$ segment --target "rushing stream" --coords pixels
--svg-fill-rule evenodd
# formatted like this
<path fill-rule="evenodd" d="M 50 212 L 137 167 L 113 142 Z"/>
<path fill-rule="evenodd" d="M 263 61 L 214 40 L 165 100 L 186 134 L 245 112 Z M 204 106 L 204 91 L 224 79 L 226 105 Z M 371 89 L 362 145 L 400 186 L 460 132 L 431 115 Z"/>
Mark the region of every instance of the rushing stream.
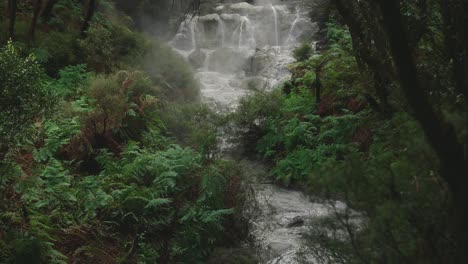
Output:
<path fill-rule="evenodd" d="M 175 50 L 184 55 L 196 70 L 204 100 L 214 104 L 234 108 L 239 99 L 254 90 L 272 89 L 290 77 L 287 67 L 293 61 L 292 50 L 298 43 L 315 35 L 318 29 L 308 16 L 308 10 L 304 10 L 299 1 L 292 1 L 286 5 L 279 5 L 264 1 L 264 3 L 255 5 L 240 3 L 221 5 L 216 8 L 214 13 L 202 16 L 189 16 L 182 22 L 176 35 L 170 43 Z M 303 246 L 302 236 L 311 220 L 331 214 L 329 205 L 313 202 L 300 192 L 282 188 L 272 184 L 253 184 L 261 213 L 252 223 L 251 234 L 256 242 L 261 263 L 316 263 L 312 257 L 302 256 L 302 261 L 297 260 L 297 256 Z"/>

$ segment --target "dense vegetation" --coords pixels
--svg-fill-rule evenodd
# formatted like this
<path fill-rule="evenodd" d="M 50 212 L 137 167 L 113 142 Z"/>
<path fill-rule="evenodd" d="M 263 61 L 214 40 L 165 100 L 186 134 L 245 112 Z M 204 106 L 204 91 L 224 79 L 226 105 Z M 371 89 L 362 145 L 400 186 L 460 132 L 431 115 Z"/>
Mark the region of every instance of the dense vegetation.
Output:
<path fill-rule="evenodd" d="M 172 12 L 182 14 L 188 10 L 207 7 L 212 1 L 139 1 L 7 0 L 0 3 L 0 263 L 256 263 L 255 255 L 240 245 L 247 239 L 248 221 L 241 212 L 251 203 L 239 162 L 220 159 L 218 146 L 219 136 L 232 124 L 248 155 L 260 157 L 271 166 L 270 175 L 282 186 L 299 189 L 333 206 L 338 199 L 348 205 L 347 209 L 337 208 L 334 216 L 314 222 L 305 236 L 307 243 L 306 254 L 311 254 L 324 263 L 468 263 L 468 205 L 467 201 L 468 149 L 468 38 L 466 12 L 468 8 L 466 1 L 418 0 L 398 1 L 334 0 L 321 11 L 327 13 L 323 28 L 327 35 L 325 48 L 317 55 L 306 42 L 294 51 L 295 63 L 290 66 L 292 78 L 274 91 L 260 91 L 242 99 L 236 112 L 223 117 L 198 101 L 199 87 L 191 69 L 183 59 L 150 35 L 166 36 L 178 22 Z"/>
<path fill-rule="evenodd" d="M 292 77 L 280 90 L 258 94 L 242 100 L 238 111 L 234 117 L 238 125 L 243 126 L 242 135 L 248 146 L 256 145 L 254 150 L 272 163 L 271 173 L 279 183 L 301 189 L 334 205 L 335 200 L 345 201 L 349 209 L 336 208 L 335 216 L 315 222 L 306 237 L 309 242 L 308 252 L 324 262 L 355 263 L 466 263 L 466 190 L 468 133 L 466 90 L 466 56 L 468 49 L 462 12 L 468 7 L 460 1 L 402 1 L 337 1 L 331 6 L 326 27 L 328 43 L 326 50 L 318 55 L 310 55 L 310 45 L 304 44 L 295 50 L 294 55 L 298 62 L 291 65 Z"/>
<path fill-rule="evenodd" d="M 236 261 L 229 252 L 243 252 L 235 248 L 246 235 L 245 221 L 239 213 L 245 205 L 245 193 L 239 170 L 230 162 L 216 159 L 217 131 L 212 111 L 198 102 L 198 84 L 189 65 L 169 48 L 132 27 L 131 18 L 135 13 L 120 6 L 122 1 L 84 1 L 1 1 L 0 68 L 0 263 L 182 263 L 188 260 L 204 264 L 216 247 L 216 255 Z M 249 252 L 244 252 L 242 258 L 254 262 Z M 170 0 L 159 4 L 166 7 Z M 6 10 L 9 16 L 4 20 Z"/>

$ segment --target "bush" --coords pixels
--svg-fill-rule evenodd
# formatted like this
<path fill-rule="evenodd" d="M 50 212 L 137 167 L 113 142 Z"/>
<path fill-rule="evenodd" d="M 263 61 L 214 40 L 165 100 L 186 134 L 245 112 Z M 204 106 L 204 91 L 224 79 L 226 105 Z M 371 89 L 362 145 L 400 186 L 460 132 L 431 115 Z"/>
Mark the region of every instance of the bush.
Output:
<path fill-rule="evenodd" d="M 62 98 L 66 101 L 75 100 L 79 98 L 85 91 L 93 75 L 92 73 L 86 71 L 86 65 L 82 64 L 72 66 L 68 66 L 60 70 L 58 79 L 50 82 L 50 83 Z"/>
<path fill-rule="evenodd" d="M 307 43 L 303 43 L 297 48 L 293 51 L 293 57 L 298 61 L 304 61 L 308 59 L 311 56 L 313 51 L 311 45 Z"/>
<path fill-rule="evenodd" d="M 83 127 L 81 132 L 75 136 L 69 145 L 62 151 L 64 156 L 68 159 L 88 160 L 93 158 L 96 154 L 96 149 L 107 148 L 117 155 L 122 151 L 122 144 L 130 140 L 140 140 L 144 133 L 152 129 L 159 129 L 160 125 L 157 112 L 159 100 L 157 99 L 158 87 L 153 84 L 144 73 L 137 71 L 130 72 L 121 71 L 113 75 L 107 76 L 96 76 L 90 82 L 90 87 L 74 101 L 67 103 L 70 117 L 79 116 Z"/>
<path fill-rule="evenodd" d="M 235 112 L 228 117 L 234 127 L 234 131 L 241 142 L 247 153 L 255 153 L 255 147 L 257 142 L 265 133 L 266 124 L 270 118 L 275 118 L 281 114 L 280 110 L 283 103 L 284 96 L 279 89 L 270 92 L 262 91 L 253 93 L 253 95 L 245 97 L 240 100 L 239 105 Z"/>
<path fill-rule="evenodd" d="M 44 61 L 44 66 L 48 74 L 52 76 L 56 76 L 60 69 L 67 65 L 73 65 L 85 62 L 80 57 L 79 47 L 76 40 L 79 38 L 79 34 L 73 31 L 61 32 L 52 31 L 46 33 L 42 32 L 38 32 L 36 39 L 36 51 L 40 51 L 42 61 Z"/>
<path fill-rule="evenodd" d="M 223 117 L 215 112 L 206 105 L 197 103 L 189 104 L 170 103 L 165 106 L 161 112 L 161 120 L 165 127 L 165 134 L 170 137 L 172 137 L 180 144 L 186 146 L 190 146 L 202 153 L 204 157 L 210 159 L 216 156 L 218 149 L 219 140 L 218 135 L 221 133 L 220 128 L 223 121 Z"/>
<path fill-rule="evenodd" d="M 18 134 L 22 133 L 40 118 L 51 110 L 56 102 L 55 92 L 45 85 L 45 76 L 43 70 L 33 56 L 21 57 L 11 41 L 8 44 L 0 49 L 0 81 L 1 85 L 0 112 L 0 136 L 1 140 L 0 144 L 5 143 L 14 138 L 18 138 Z"/>
<path fill-rule="evenodd" d="M 183 57 L 176 53 L 170 48 L 158 42 L 153 42 L 152 46 L 151 46 L 143 59 L 144 70 L 154 82 L 160 85 L 163 89 L 165 95 L 168 99 L 186 102 L 190 102 L 199 98 L 199 83 L 194 77 L 194 72 L 190 65 L 185 61 Z"/>

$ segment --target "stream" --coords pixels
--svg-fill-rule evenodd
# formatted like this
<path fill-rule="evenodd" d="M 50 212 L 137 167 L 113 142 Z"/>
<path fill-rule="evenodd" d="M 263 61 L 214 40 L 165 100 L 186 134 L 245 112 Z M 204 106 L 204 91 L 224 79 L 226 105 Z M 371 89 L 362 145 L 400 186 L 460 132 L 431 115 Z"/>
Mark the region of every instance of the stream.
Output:
<path fill-rule="evenodd" d="M 244 2 L 217 6 L 212 14 L 201 16 L 188 16 L 181 24 L 176 35 L 170 43 L 173 48 L 185 57 L 196 70 L 196 76 L 200 82 L 203 100 L 210 104 L 235 109 L 238 100 L 255 90 L 270 90 L 291 77 L 287 65 L 293 62 L 292 51 L 302 41 L 313 38 L 318 31 L 318 26 L 308 16 L 308 10 L 303 8 L 300 1 L 291 1 L 286 4 L 274 4 L 268 0 L 258 4 L 252 5 Z M 263 183 L 259 179 L 252 184 L 258 206 L 259 216 L 251 220 L 251 232 L 260 261 L 271 264 L 318 263 L 313 257 L 301 254 L 304 245 L 302 236 L 307 230 L 309 223 L 315 219 L 329 215 L 333 212 L 329 204 L 313 202 L 310 198 L 298 191 L 286 189 L 271 183 Z M 246 161 L 252 170 L 266 170 L 262 165 L 252 161 Z M 336 207 L 344 207 L 338 201 Z"/>

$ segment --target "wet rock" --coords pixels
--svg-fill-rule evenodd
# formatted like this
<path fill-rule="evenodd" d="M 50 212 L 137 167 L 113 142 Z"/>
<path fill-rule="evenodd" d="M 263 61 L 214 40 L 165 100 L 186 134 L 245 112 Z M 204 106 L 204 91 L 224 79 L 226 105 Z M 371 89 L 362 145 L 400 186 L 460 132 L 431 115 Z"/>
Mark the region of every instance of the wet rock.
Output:
<path fill-rule="evenodd" d="M 221 14 L 221 19 L 226 21 L 230 21 L 239 22 L 241 18 L 242 17 L 238 14 L 228 14 L 225 13 Z"/>
<path fill-rule="evenodd" d="M 241 81 L 236 79 L 231 79 L 233 80 L 229 80 L 229 84 L 230 86 L 238 88 L 242 86 L 242 82 Z"/>
<path fill-rule="evenodd" d="M 267 48 L 263 48 L 265 49 L 258 50 L 254 56 L 253 56 L 251 64 L 251 71 L 253 75 L 257 75 L 261 74 L 264 69 L 270 65 L 271 65 L 274 59 L 274 54 L 270 52 Z"/>
<path fill-rule="evenodd" d="M 243 15 L 251 15 L 256 13 L 263 9 L 263 7 L 259 6 L 254 6 L 245 2 L 240 2 L 242 3 L 232 4 L 230 7 L 231 12 L 237 13 Z"/>
<path fill-rule="evenodd" d="M 194 50 L 188 57 L 188 59 L 190 63 L 195 69 L 202 68 L 204 65 L 206 58 L 207 55 L 201 50 Z"/>
<path fill-rule="evenodd" d="M 209 61 L 209 66 L 210 70 L 215 70 L 219 72 L 228 73 L 232 73 L 242 71 L 245 69 L 250 57 L 250 52 L 245 51 L 231 48 L 219 48 L 214 51 L 210 56 Z"/>
<path fill-rule="evenodd" d="M 265 90 L 268 86 L 268 83 L 264 78 L 260 77 L 251 77 L 243 80 L 241 87 L 244 89 L 259 91 Z"/>
<path fill-rule="evenodd" d="M 274 257 L 279 256 L 283 254 L 292 248 L 293 248 L 293 245 L 289 243 L 285 242 L 273 242 L 268 245 L 269 252 L 270 250 L 270 255 Z"/>
<path fill-rule="evenodd" d="M 201 22 L 211 21 L 212 22 L 217 22 L 220 18 L 218 14 L 207 14 L 209 15 L 201 16 L 197 19 Z"/>
<path fill-rule="evenodd" d="M 191 37 L 191 33 L 188 28 L 184 28 L 180 30 L 171 42 L 171 45 L 176 48 L 180 50 L 188 51 L 192 49 L 193 47 L 193 45 Z"/>
<path fill-rule="evenodd" d="M 299 216 L 297 216 L 295 217 L 289 221 L 287 225 L 286 225 L 288 228 L 292 228 L 299 227 L 303 226 L 305 222 L 303 218 Z"/>

